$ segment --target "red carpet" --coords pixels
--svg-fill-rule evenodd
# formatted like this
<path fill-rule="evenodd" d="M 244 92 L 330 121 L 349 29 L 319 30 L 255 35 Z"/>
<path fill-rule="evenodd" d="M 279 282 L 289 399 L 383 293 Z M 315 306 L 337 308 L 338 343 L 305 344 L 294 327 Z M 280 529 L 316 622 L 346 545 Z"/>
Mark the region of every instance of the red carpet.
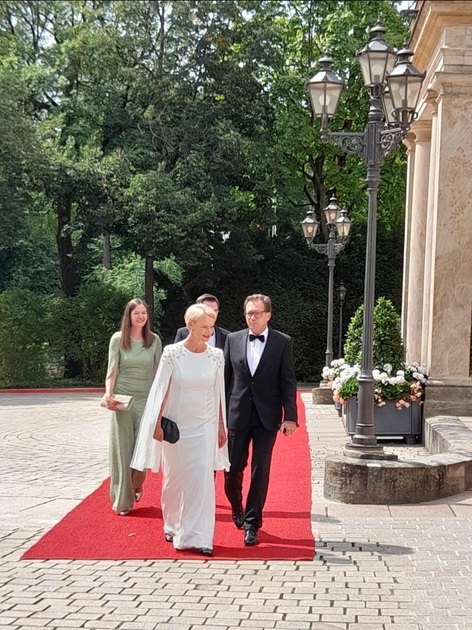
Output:
<path fill-rule="evenodd" d="M 259 531 L 260 545 L 246 548 L 243 543 L 243 532 L 237 530 L 232 522 L 230 509 L 223 490 L 223 472 L 217 472 L 217 496 L 216 529 L 214 543 L 215 556 L 210 561 L 227 559 L 246 560 L 311 560 L 314 556 L 314 541 L 311 529 L 310 515 L 311 501 L 311 469 L 304 406 L 298 397 L 300 427 L 292 437 L 278 436 L 272 462 L 269 492 L 265 507 L 263 528 Z M 164 542 L 162 518 L 159 502 L 162 475 L 149 473 L 144 488 L 144 496 L 128 516 L 120 517 L 111 511 L 108 495 L 109 480 L 104 481 L 101 486 L 68 514 L 23 555 L 21 559 L 77 559 L 84 560 L 107 559 L 204 559 L 193 552 L 175 551 L 172 544 Z M 249 476 L 249 467 L 245 476 L 245 482 Z"/>

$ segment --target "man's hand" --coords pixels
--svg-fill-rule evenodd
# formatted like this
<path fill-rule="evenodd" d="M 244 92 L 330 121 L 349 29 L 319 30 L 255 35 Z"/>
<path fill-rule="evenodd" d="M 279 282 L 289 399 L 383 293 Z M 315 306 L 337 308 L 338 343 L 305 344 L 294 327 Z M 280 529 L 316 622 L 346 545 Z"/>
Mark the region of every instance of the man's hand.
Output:
<path fill-rule="evenodd" d="M 297 426 L 295 422 L 291 421 L 283 421 L 281 425 L 280 430 L 285 436 L 289 436 L 294 433 L 297 428 Z"/>

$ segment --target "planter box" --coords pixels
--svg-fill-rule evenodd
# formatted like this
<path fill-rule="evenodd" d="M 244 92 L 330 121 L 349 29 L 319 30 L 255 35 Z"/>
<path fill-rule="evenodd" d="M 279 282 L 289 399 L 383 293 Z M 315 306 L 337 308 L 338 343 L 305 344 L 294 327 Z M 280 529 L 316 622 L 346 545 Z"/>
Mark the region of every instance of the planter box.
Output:
<path fill-rule="evenodd" d="M 409 408 L 397 409 L 394 401 L 387 401 L 387 405 L 380 407 L 374 406 L 374 430 L 376 437 L 381 438 L 396 437 L 403 437 L 409 445 L 421 441 L 422 431 L 422 424 L 423 406 L 416 403 L 411 403 Z M 343 418 L 346 430 L 349 435 L 354 435 L 357 418 L 357 397 L 351 397 L 345 402 Z"/>

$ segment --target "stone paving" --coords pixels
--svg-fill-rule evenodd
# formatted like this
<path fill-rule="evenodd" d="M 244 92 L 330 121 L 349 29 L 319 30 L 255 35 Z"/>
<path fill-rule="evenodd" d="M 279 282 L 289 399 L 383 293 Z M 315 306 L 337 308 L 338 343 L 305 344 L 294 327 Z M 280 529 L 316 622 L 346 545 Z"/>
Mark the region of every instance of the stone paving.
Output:
<path fill-rule="evenodd" d="M 358 630 L 470 630 L 472 626 L 472 492 L 428 504 L 405 506 L 338 505 L 323 498 L 324 457 L 329 454 L 339 454 L 346 438 L 341 420 L 331 405 L 313 405 L 310 394 L 304 394 L 312 457 L 313 502 L 312 519 L 317 548 L 313 561 L 296 562 L 179 561 L 20 561 L 23 552 L 103 481 L 107 474 L 108 412 L 98 406 L 99 394 L 0 394 L 1 487 L 0 534 L 0 627 L 15 630 L 86 628 L 96 630 L 197 630 L 333 629 Z M 387 446 L 404 459 L 425 453 L 421 446 Z M 472 419 L 464 419 L 472 428 Z"/>

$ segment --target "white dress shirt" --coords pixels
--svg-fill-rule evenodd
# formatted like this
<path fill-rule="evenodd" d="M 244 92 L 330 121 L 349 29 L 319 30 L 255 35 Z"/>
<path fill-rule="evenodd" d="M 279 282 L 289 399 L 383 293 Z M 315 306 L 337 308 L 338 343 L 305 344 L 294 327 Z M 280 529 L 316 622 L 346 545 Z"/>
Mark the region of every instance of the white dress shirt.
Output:
<path fill-rule="evenodd" d="M 213 333 L 209 339 L 207 343 L 207 345 L 212 347 L 216 347 L 216 338 L 215 331 L 213 331 Z"/>
<path fill-rule="evenodd" d="M 251 375 L 254 375 L 259 363 L 261 357 L 265 348 L 268 332 L 267 328 L 260 334 L 264 336 L 264 342 L 260 341 L 258 338 L 253 341 L 249 341 L 249 334 L 254 334 L 249 331 L 247 342 L 247 359 L 249 368 Z"/>

